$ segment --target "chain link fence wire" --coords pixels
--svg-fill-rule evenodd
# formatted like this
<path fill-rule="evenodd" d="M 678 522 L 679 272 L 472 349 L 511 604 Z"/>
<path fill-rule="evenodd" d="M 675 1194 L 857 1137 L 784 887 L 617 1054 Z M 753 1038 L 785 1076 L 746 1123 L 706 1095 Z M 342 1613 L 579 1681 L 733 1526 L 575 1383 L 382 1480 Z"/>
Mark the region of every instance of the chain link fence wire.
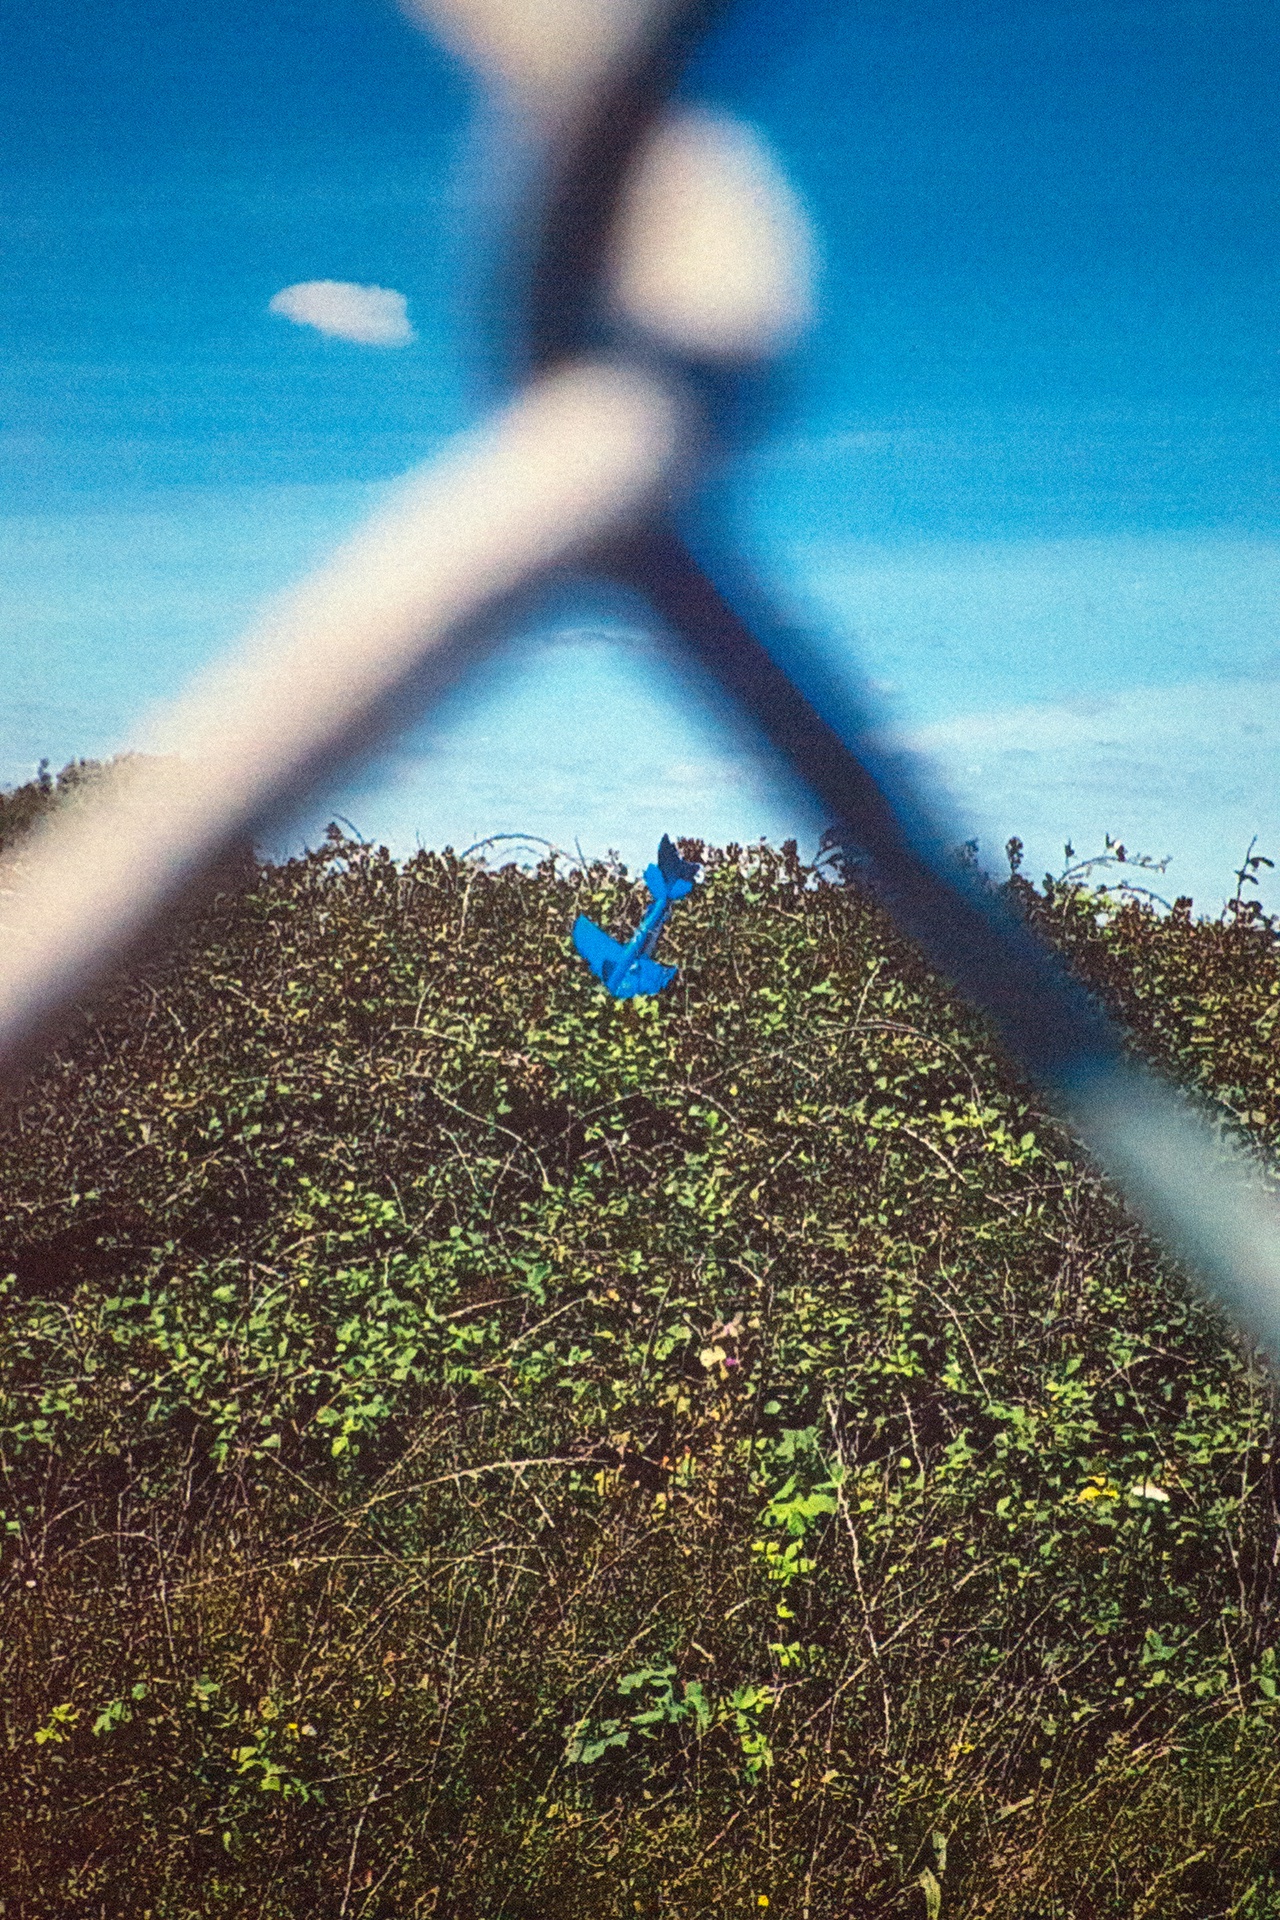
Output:
<path fill-rule="evenodd" d="M 474 65 L 494 96 L 494 121 L 522 154 L 526 192 L 511 224 L 506 306 L 515 397 L 487 423 L 401 483 L 388 505 L 173 706 L 152 718 L 142 759 L 126 763 L 91 803 L 50 821 L 0 901 L 0 1074 L 13 1079 L 56 1037 L 71 1008 L 164 922 L 178 899 L 236 843 L 434 693 L 552 581 L 586 573 L 640 598 L 811 790 L 879 893 L 936 966 L 995 1021 L 1006 1045 L 1119 1186 L 1134 1211 L 1248 1332 L 1280 1360 L 1280 1214 L 1274 1173 L 1192 1103 L 1128 1057 L 1121 1035 L 1037 938 L 949 857 L 955 838 L 878 752 L 854 687 L 833 677 L 813 643 L 783 624 L 697 490 L 713 444 L 730 445 L 761 367 L 802 328 L 811 304 L 811 244 L 802 213 L 765 148 L 727 118 L 672 103 L 683 68 L 722 8 L 704 0 L 405 0 L 405 5 Z"/>

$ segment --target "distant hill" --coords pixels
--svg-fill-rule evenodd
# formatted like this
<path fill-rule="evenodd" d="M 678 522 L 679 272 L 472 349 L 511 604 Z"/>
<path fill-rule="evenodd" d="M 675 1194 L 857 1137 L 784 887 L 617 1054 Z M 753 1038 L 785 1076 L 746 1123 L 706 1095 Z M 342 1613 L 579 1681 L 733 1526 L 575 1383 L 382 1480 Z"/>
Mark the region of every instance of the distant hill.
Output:
<path fill-rule="evenodd" d="M 402 863 L 333 834 L 324 847 L 215 900 L 169 953 L 109 999 L 9 1107 L 0 1146 L 0 1505 L 6 1530 L 0 1562 L 0 1892 L 11 1914 L 588 1920 L 763 1913 L 828 1920 L 887 1913 L 1030 1920 L 1280 1914 L 1280 1535 L 1274 1402 L 1263 1368 L 1148 1243 L 991 1041 L 855 882 L 806 869 L 792 847 L 714 850 L 664 949 L 682 973 L 661 1002 L 611 1003 L 569 949 L 573 916 L 633 925 L 637 889 L 605 868 L 498 870 L 428 852 Z M 1219 922 L 1013 873 L 1008 898 L 1058 943 L 1159 1064 L 1270 1152 L 1280 1143 L 1280 950 L 1273 925 L 1241 901 Z M 53 806 L 66 775 L 5 799 L 0 834 Z"/>

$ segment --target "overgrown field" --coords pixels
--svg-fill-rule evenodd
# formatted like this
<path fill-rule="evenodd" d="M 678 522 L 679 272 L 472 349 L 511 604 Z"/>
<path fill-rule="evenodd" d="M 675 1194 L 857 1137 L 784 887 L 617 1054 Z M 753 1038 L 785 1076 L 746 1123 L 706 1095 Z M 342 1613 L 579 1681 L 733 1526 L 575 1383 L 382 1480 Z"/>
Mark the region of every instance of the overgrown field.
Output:
<path fill-rule="evenodd" d="M 789 851 L 716 854 L 668 940 L 683 973 L 664 1001 L 612 1004 L 567 949 L 574 913 L 630 925 L 637 895 L 612 872 L 494 871 L 429 853 L 404 863 L 339 840 L 209 908 L 172 956 L 118 990 L 9 1111 L 1 1147 L 1 1633 L 0 1886 L 6 1918 L 608 1920 L 623 1916 L 990 1916 L 1013 1920 L 1280 1915 L 1280 1573 L 1274 1411 L 1264 1370 L 1155 1253 L 991 1045 L 858 887 L 818 881 Z M 1273 1149 L 1280 1141 L 1280 949 L 1268 923 L 1241 907 L 1213 924 L 1014 881 L 1013 893 L 1135 1025 L 1153 1056 Z"/>

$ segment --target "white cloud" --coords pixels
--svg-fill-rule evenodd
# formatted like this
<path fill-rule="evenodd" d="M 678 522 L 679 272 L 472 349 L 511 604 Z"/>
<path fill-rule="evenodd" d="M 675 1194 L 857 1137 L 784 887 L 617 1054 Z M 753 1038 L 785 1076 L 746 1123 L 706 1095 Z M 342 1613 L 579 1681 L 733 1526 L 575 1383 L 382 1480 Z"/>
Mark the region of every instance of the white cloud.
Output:
<path fill-rule="evenodd" d="M 407 316 L 407 302 L 404 294 L 384 288 L 330 280 L 319 280 L 295 284 L 280 291 L 269 301 L 269 310 L 301 325 L 310 325 L 325 334 L 365 345 L 388 347 L 408 345 L 417 338 Z"/>

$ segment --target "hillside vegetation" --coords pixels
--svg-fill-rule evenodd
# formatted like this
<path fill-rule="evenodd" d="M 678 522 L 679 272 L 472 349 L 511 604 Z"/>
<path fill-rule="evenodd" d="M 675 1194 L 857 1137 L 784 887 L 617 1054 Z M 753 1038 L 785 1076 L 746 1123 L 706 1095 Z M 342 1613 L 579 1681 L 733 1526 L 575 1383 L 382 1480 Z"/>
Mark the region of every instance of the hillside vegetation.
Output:
<path fill-rule="evenodd" d="M 0 1556 L 0 1903 L 8 1918 L 602 1920 L 623 1916 L 991 1916 L 1011 1920 L 1280 1915 L 1280 1520 L 1273 1403 L 1262 1367 L 1159 1257 L 995 1048 L 857 885 L 821 880 L 788 849 L 713 852 L 664 949 L 683 971 L 662 1002 L 611 1003 L 567 948 L 574 913 L 633 925 L 638 891 L 612 869 L 518 871 L 425 852 L 402 864 L 333 834 L 325 847 L 217 899 L 170 956 L 120 985 L 10 1107 L 3 1132 Z M 1174 1075 L 1273 1150 L 1280 1140 L 1280 953 L 1272 926 L 1240 904 L 1216 923 L 1014 878 L 1010 890 Z"/>

